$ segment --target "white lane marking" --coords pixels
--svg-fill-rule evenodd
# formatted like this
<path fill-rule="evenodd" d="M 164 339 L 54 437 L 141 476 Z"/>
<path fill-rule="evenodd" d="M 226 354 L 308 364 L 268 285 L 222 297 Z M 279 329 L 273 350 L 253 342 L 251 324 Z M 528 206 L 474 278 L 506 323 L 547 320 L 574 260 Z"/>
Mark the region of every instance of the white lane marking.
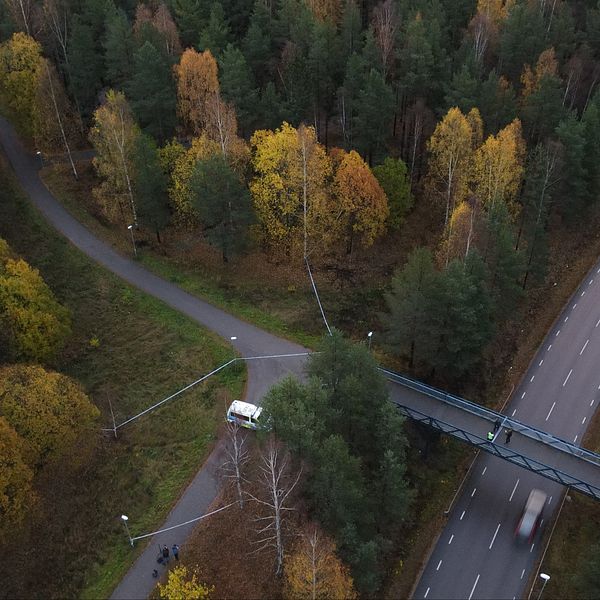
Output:
<path fill-rule="evenodd" d="M 567 317 L 569 316 L 565 317 L 564 322 L 567 322 L 569 317 Z"/>
<path fill-rule="evenodd" d="M 552 347 L 552 344 L 550 344 L 547 349 L 548 352 Z"/>
<path fill-rule="evenodd" d="M 600 267 L 597 271 L 597 273 L 600 273 Z"/>
<path fill-rule="evenodd" d="M 471 600 L 473 596 L 474 592 L 480 577 L 480 574 L 478 574 L 472 589 L 470 594 L 468 598 L 468 600 Z"/>
<path fill-rule="evenodd" d="M 442 560 L 440 560 L 437 566 L 436 571 L 439 571 L 440 567 L 442 563 Z"/>
<path fill-rule="evenodd" d="M 534 378 L 535 380 L 535 375 L 533 375 L 530 380 L 530 382 L 533 382 Z"/>
<path fill-rule="evenodd" d="M 516 490 L 519 483 L 520 479 L 518 478 L 513 489 L 509 499 L 509 502 L 512 501 L 513 496 Z"/>
<path fill-rule="evenodd" d="M 593 283 L 594 279 L 592 278 L 588 284 L 589 285 L 591 285 Z"/>
<path fill-rule="evenodd" d="M 498 532 L 500 528 L 501 524 L 499 523 L 493 537 L 489 546 L 489 550 L 491 550 L 494 542 L 496 538 Z"/>
<path fill-rule="evenodd" d="M 539 364 L 540 367 L 543 363 L 544 362 L 543 359 L 542 359 Z"/>
<path fill-rule="evenodd" d="M 599 319 L 596 324 L 595 326 L 596 328 L 598 327 L 600 323 L 600 319 Z"/>
<path fill-rule="evenodd" d="M 525 396 L 526 394 L 526 392 L 523 392 L 522 396 L 521 397 L 522 400 Z"/>
<path fill-rule="evenodd" d="M 474 488 L 471 494 L 471 497 L 473 497 L 476 491 L 476 488 Z"/>
<path fill-rule="evenodd" d="M 553 496 L 550 496 L 549 501 L 548 499 L 548 504 L 549 506 L 552 500 Z"/>
<path fill-rule="evenodd" d="M 589 338 L 585 343 L 580 352 L 580 354 L 581 356 L 587 346 L 589 342 Z"/>
<path fill-rule="evenodd" d="M 530 554 L 532 552 L 535 546 L 535 542 L 534 545 L 533 543 L 530 550 Z"/>
<path fill-rule="evenodd" d="M 541 528 L 543 524 L 544 520 L 543 517 L 540 522 L 540 523 L 539 527 Z"/>
<path fill-rule="evenodd" d="M 585 295 L 585 291 L 584 290 L 581 294 L 581 296 Z"/>
<path fill-rule="evenodd" d="M 573 310 L 574 309 L 577 307 L 577 303 L 576 302 L 573 306 Z"/>
<path fill-rule="evenodd" d="M 555 337 L 557 337 L 560 333 L 560 329 L 556 332 Z"/>
<path fill-rule="evenodd" d="M 464 510 L 463 510 L 459 520 L 461 520 L 461 522 L 464 516 L 466 511 Z"/>
<path fill-rule="evenodd" d="M 523 569 L 522 572 L 520 579 L 523 579 L 525 573 L 525 569 Z"/>
<path fill-rule="evenodd" d="M 573 371 L 573 369 L 571 369 L 568 374 L 563 384 L 563 388 L 565 386 Z"/>
<path fill-rule="evenodd" d="M 576 443 L 578 436 L 579 435 L 576 435 L 573 441 L 573 443 Z"/>
<path fill-rule="evenodd" d="M 584 417 L 582 421 L 582 425 L 585 424 L 587 417 Z"/>
<path fill-rule="evenodd" d="M 514 416 L 516 412 L 517 409 L 514 409 L 511 415 L 512 416 Z"/>
<path fill-rule="evenodd" d="M 550 410 L 549 411 L 545 420 L 548 421 L 549 418 L 555 406 L 556 402 L 554 402 Z"/>
<path fill-rule="evenodd" d="M 427 598 L 428 594 L 430 590 L 430 587 L 428 587 L 424 595 L 424 598 Z"/>
<path fill-rule="evenodd" d="M 486 468 L 485 466 L 482 472 L 482 475 L 484 475 L 487 469 L 487 465 Z"/>
<path fill-rule="evenodd" d="M 593 400 L 590 402 L 590 407 L 593 406 L 593 405 L 595 401 L 595 399 L 591 399 Z"/>
<path fill-rule="evenodd" d="M 448 543 L 449 545 L 451 544 L 454 537 L 454 534 L 452 534 L 450 538 Z"/>

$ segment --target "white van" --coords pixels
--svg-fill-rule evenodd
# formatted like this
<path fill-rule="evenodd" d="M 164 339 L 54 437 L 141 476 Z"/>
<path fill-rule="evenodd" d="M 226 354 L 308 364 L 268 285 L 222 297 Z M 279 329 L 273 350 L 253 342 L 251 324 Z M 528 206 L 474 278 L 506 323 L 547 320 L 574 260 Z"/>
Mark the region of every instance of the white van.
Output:
<path fill-rule="evenodd" d="M 231 404 L 227 412 L 227 421 L 233 422 L 243 427 L 255 430 L 259 429 L 260 427 L 259 419 L 263 409 L 252 404 L 237 400 L 234 400 Z"/>

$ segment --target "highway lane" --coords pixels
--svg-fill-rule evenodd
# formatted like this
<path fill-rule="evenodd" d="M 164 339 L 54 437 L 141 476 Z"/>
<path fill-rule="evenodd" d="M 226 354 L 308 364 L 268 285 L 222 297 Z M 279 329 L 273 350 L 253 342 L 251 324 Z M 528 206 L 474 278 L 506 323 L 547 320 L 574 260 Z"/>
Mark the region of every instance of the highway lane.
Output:
<path fill-rule="evenodd" d="M 531 544 L 516 544 L 514 532 L 529 492 L 534 488 L 543 489 L 548 495 L 542 528 L 550 522 L 561 501 L 564 488 L 544 478 L 488 455 L 481 454 L 474 464 L 471 473 L 423 572 L 413 598 L 520 598 L 526 593 L 525 586 L 541 550 L 539 541 L 542 532 L 537 533 Z M 579 444 L 600 400 L 600 370 L 597 363 L 600 358 L 600 262 L 586 276 L 539 348 L 519 386 L 513 394 L 505 414 L 571 442 Z"/>

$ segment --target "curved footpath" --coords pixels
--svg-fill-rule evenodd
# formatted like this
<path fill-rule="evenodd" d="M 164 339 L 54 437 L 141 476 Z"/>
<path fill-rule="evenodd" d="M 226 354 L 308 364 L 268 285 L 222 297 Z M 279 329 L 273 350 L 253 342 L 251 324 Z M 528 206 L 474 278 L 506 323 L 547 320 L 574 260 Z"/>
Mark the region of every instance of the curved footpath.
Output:
<path fill-rule="evenodd" d="M 307 352 L 305 348 L 270 334 L 207 303 L 153 274 L 131 260 L 117 253 L 108 245 L 100 240 L 71 216 L 46 188 L 38 176 L 39 162 L 27 153 L 10 124 L 0 117 L 0 142 L 15 172 L 21 186 L 32 202 L 55 228 L 88 256 L 131 284 L 160 300 L 228 340 L 242 356 L 264 356 Z M 171 511 L 160 530 L 202 515 L 217 496 L 219 485 L 216 470 L 222 462 L 223 444 L 219 442 Z M 193 524 L 151 538 L 146 548 L 113 593 L 112 599 L 138 599 L 148 597 L 157 581 L 150 576 L 155 564 L 158 544 L 182 544 L 193 530 Z M 301 375 L 305 357 L 247 361 L 248 377 L 245 400 L 256 403 L 274 383 L 289 374 Z"/>

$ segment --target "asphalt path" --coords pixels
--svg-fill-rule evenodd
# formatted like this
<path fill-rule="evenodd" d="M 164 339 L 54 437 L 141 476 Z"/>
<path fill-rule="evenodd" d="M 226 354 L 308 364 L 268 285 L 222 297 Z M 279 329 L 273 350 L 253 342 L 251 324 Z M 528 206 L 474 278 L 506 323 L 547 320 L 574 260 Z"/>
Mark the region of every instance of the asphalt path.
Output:
<path fill-rule="evenodd" d="M 153 296 L 228 340 L 242 357 L 304 353 L 308 351 L 302 346 L 272 335 L 209 304 L 156 276 L 98 239 L 70 215 L 45 187 L 38 176 L 39 160 L 26 152 L 13 129 L 5 119 L 0 118 L 0 142 L 15 172 L 21 186 L 35 206 L 55 228 L 88 256 L 136 287 Z M 161 529 L 181 523 L 205 513 L 216 497 L 220 486 L 216 469 L 223 463 L 223 443 L 219 443 L 208 458 L 170 513 Z M 146 598 L 151 592 L 156 582 L 151 575 L 156 559 L 158 544 L 183 544 L 195 526 L 191 524 L 170 532 L 154 536 L 115 591 L 112 598 Z M 305 357 L 259 359 L 246 362 L 248 375 L 245 396 L 246 401 L 257 403 L 273 384 L 289 374 L 302 376 Z M 130 522 L 133 536 L 142 532 L 135 531 L 135 523 Z"/>
<path fill-rule="evenodd" d="M 546 479 L 483 452 L 475 462 L 469 476 L 429 559 L 414 593 L 413 598 L 484 599 L 522 598 L 527 592 L 526 585 L 542 549 L 540 543 L 542 531 L 552 520 L 561 501 L 565 488 Z M 570 300 L 541 345 L 504 412 L 508 416 L 578 445 L 600 401 L 600 370 L 597 365 L 600 354 L 600 262 L 592 268 Z M 533 488 L 541 489 L 548 494 L 541 528 L 530 543 L 517 543 L 514 533 L 528 495 Z"/>

